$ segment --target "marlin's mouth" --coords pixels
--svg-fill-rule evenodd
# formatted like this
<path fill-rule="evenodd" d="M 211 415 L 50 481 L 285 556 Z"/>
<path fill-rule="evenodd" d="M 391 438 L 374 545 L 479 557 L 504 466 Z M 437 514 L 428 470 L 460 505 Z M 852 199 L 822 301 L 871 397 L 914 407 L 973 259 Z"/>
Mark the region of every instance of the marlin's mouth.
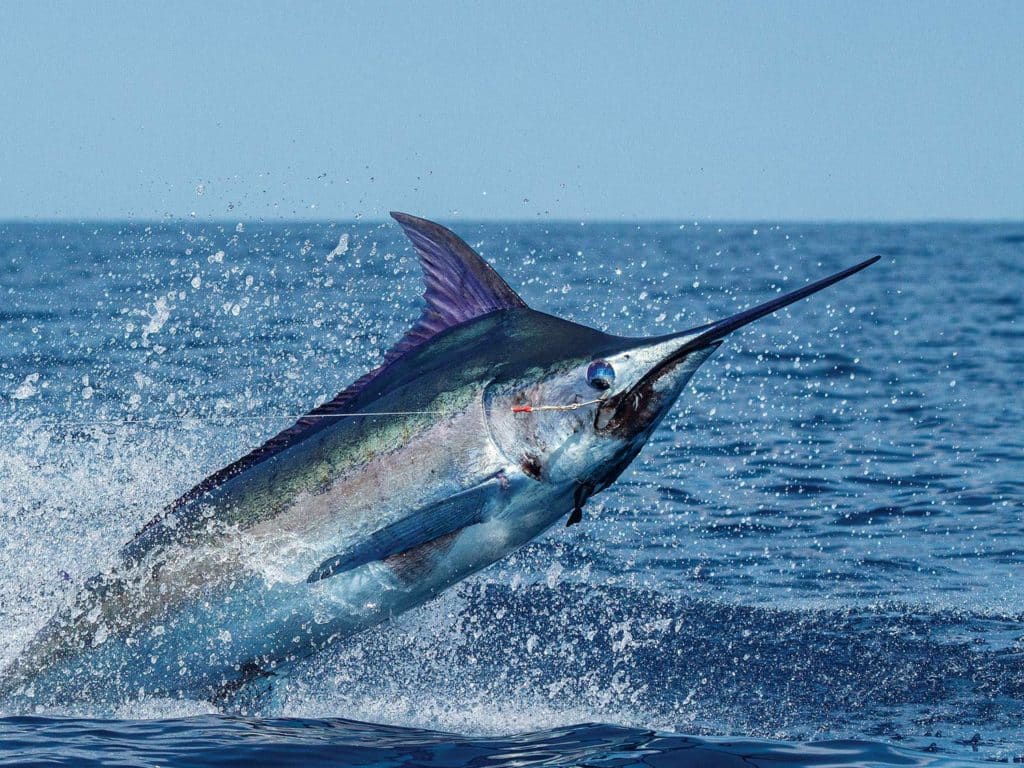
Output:
<path fill-rule="evenodd" d="M 685 345 L 661 359 L 631 387 L 606 399 L 598 408 L 595 425 L 598 430 L 629 437 L 649 433 L 666 413 L 696 369 L 721 345 L 721 341 L 715 340 L 696 348 Z"/>

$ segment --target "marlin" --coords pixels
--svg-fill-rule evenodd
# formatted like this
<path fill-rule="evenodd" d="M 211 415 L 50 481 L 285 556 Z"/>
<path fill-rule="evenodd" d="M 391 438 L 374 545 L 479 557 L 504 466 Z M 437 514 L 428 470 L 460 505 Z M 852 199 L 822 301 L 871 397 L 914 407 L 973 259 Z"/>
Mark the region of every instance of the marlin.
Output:
<path fill-rule="evenodd" d="M 694 374 L 730 333 L 870 266 L 878 256 L 725 319 L 673 334 L 647 338 L 619 337 L 531 309 L 481 257 L 451 230 L 424 219 L 393 212 L 417 252 L 426 281 L 423 315 L 372 371 L 259 447 L 210 476 L 168 506 L 124 545 L 112 569 L 89 580 L 0 675 L 0 700 L 8 710 L 82 702 L 108 705 L 149 696 L 192 698 L 231 703 L 245 690 L 263 690 L 297 661 L 425 602 L 449 587 L 521 547 L 558 522 L 579 523 L 587 500 L 611 485 L 632 462 Z"/>

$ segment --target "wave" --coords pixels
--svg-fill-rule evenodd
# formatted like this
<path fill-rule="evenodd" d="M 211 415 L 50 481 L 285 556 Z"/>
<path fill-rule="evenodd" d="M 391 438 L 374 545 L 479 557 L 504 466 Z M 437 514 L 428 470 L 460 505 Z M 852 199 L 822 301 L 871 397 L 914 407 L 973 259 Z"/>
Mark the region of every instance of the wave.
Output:
<path fill-rule="evenodd" d="M 284 719 L 250 720 L 214 715 L 157 721 L 113 721 L 32 717 L 0 720 L 0 757 L 15 751 L 21 764 L 71 765 L 156 763 L 175 766 L 274 765 L 335 766 L 339 764 L 369 766 L 429 766 L 433 768 L 466 768 L 491 765 L 542 766 L 549 768 L 564 766 L 711 768 L 783 768 L 801 766 L 863 767 L 916 766 L 939 768 L 983 763 L 869 742 L 844 741 L 791 744 L 751 739 L 713 739 L 601 724 L 586 724 L 509 736 L 476 738 L 425 730 L 382 726 L 341 719 Z"/>

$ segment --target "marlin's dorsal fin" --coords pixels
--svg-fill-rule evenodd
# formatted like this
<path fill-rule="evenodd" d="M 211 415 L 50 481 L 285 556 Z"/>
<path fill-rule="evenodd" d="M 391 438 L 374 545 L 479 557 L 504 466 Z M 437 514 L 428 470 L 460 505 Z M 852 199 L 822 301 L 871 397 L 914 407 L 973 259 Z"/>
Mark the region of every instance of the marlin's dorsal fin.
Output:
<path fill-rule="evenodd" d="M 435 222 L 398 212 L 391 212 L 391 216 L 400 224 L 415 248 L 424 274 L 425 288 L 423 296 L 426 305 L 420 317 L 406 333 L 385 355 L 381 365 L 355 382 L 331 402 L 337 405 L 353 397 L 382 372 L 389 364 L 443 331 L 495 311 L 527 307 L 525 303 L 488 263 L 456 234 Z"/>
<path fill-rule="evenodd" d="M 528 307 L 489 264 L 456 234 L 435 222 L 398 212 L 391 212 L 391 216 L 400 224 L 415 248 L 424 274 L 425 288 L 423 296 L 426 306 L 419 318 L 400 340 L 388 350 L 379 366 L 357 380 L 333 399 L 311 413 L 318 414 L 338 412 L 393 362 L 443 331 L 495 311 Z"/>
<path fill-rule="evenodd" d="M 391 216 L 399 223 L 415 247 L 424 274 L 425 288 L 423 296 L 426 306 L 419 318 L 400 340 L 388 350 L 379 366 L 356 381 L 330 401 L 313 410 L 310 415 L 317 415 L 344 412 L 350 402 L 393 362 L 441 332 L 478 317 L 500 310 L 527 307 L 525 303 L 483 258 L 454 233 L 437 223 L 399 212 L 391 212 Z"/>
<path fill-rule="evenodd" d="M 421 317 L 405 340 L 415 333 L 422 341 L 446 329 L 483 315 L 499 310 L 526 307 L 525 303 L 490 266 L 458 236 L 446 228 L 428 220 L 393 211 L 390 215 L 399 223 L 415 247 L 423 270 L 426 286 L 424 297 L 427 305 Z"/>

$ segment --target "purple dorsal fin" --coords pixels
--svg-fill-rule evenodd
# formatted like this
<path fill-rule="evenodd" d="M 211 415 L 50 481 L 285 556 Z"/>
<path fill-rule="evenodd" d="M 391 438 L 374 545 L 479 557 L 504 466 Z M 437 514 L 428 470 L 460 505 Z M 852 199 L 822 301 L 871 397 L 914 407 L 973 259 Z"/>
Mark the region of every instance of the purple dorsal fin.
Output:
<path fill-rule="evenodd" d="M 426 288 L 424 295 L 426 306 L 417 322 L 386 354 L 381 364 L 364 375 L 329 401 L 315 408 L 294 424 L 238 460 L 208 477 L 177 500 L 171 509 L 198 498 L 255 465 L 274 456 L 335 422 L 329 415 L 351 412 L 359 394 L 401 357 L 443 331 L 478 317 L 500 310 L 527 307 L 525 303 L 483 259 L 459 237 L 444 227 L 433 222 L 394 211 L 392 216 L 397 220 L 415 247 L 424 273 Z M 160 516 L 147 525 L 124 552 L 134 552 L 136 547 L 146 548 L 147 534 L 155 535 L 162 520 Z"/>
<path fill-rule="evenodd" d="M 423 272 L 426 287 L 423 296 L 426 306 L 419 318 L 405 335 L 386 353 L 381 364 L 360 378 L 332 399 L 310 413 L 316 415 L 347 412 L 346 405 L 393 362 L 443 331 L 495 311 L 527 307 L 525 303 L 484 259 L 452 231 L 434 222 L 399 212 L 391 212 L 415 247 Z"/>
<path fill-rule="evenodd" d="M 426 288 L 424 296 L 427 305 L 419 320 L 403 342 L 415 333 L 419 339 L 424 340 L 446 329 L 483 315 L 499 310 L 526 307 L 525 303 L 489 265 L 459 237 L 444 227 L 433 222 L 393 211 L 390 215 L 400 224 L 415 247 L 424 273 Z"/>
<path fill-rule="evenodd" d="M 419 318 L 405 335 L 387 352 L 380 366 L 366 374 L 320 408 L 334 406 L 335 410 L 325 412 L 341 412 L 336 407 L 350 400 L 391 363 L 443 331 L 494 311 L 527 307 L 525 303 L 483 258 L 454 233 L 437 223 L 399 212 L 391 212 L 415 247 L 423 272 L 426 287 L 423 296 L 426 306 Z"/>

